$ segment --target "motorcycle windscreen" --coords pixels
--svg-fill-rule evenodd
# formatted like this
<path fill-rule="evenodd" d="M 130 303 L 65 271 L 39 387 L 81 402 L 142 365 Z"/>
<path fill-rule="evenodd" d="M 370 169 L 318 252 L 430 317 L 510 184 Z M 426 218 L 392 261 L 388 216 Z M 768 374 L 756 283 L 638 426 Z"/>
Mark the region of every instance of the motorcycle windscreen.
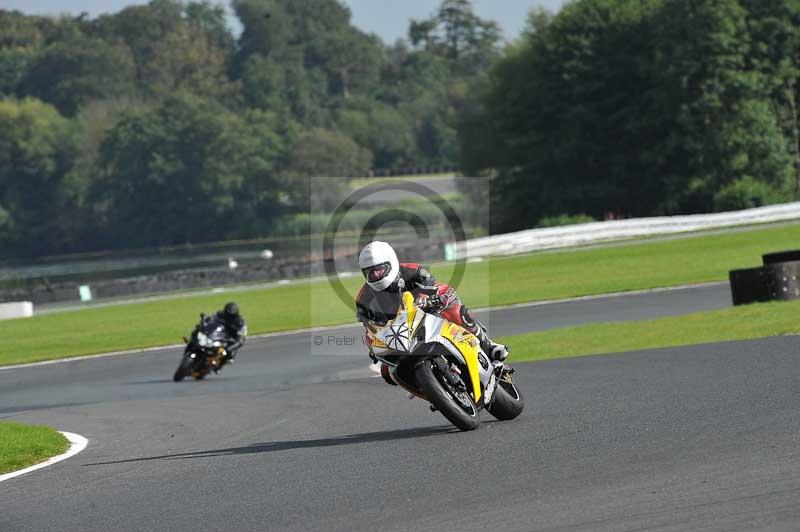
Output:
<path fill-rule="evenodd" d="M 209 339 L 213 342 L 219 342 L 224 345 L 227 339 L 227 333 L 224 324 L 220 322 L 215 319 L 213 319 L 208 322 L 204 328 L 204 332 Z"/>

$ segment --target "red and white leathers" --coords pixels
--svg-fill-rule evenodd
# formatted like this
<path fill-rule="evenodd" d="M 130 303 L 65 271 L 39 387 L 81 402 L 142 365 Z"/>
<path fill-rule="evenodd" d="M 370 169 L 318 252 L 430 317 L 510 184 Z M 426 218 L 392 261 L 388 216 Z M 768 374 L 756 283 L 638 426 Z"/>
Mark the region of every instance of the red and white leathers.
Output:
<path fill-rule="evenodd" d="M 466 306 L 462 304 L 454 289 L 447 284 L 437 283 L 434 277 L 426 268 L 416 263 L 399 263 L 399 274 L 393 283 L 383 291 L 375 291 L 366 282 L 356 297 L 357 316 L 361 319 L 386 323 L 396 315 L 399 303 L 398 293 L 409 291 L 419 300 L 432 296 L 438 296 L 440 303 L 434 312 L 449 321 L 465 328 L 477 337 L 484 352 L 496 360 L 504 360 L 509 352 L 506 346 L 492 342 L 485 330 Z M 382 374 L 387 381 L 394 384 L 388 376 L 387 367 L 382 367 Z"/>

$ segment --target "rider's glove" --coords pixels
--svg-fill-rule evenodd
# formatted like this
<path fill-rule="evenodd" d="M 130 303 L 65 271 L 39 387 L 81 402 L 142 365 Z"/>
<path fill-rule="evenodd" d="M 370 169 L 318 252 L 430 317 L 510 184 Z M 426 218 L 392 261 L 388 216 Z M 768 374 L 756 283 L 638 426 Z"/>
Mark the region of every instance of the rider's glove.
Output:
<path fill-rule="evenodd" d="M 370 311 L 366 309 L 359 307 L 357 311 L 355 316 L 356 320 L 362 323 L 367 323 L 371 321 L 374 317 Z"/>
<path fill-rule="evenodd" d="M 434 314 L 439 312 L 447 305 L 441 295 L 435 294 L 429 296 L 419 305 L 421 309 L 425 312 Z"/>

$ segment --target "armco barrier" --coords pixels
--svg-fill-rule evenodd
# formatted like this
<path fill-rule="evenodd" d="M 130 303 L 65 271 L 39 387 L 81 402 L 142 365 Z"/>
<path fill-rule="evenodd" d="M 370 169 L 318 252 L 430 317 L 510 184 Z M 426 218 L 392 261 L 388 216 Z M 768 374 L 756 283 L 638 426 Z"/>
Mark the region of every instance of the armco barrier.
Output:
<path fill-rule="evenodd" d="M 673 234 L 685 232 L 800 219 L 800 202 L 796 202 L 738 211 L 708 214 L 672 216 L 606 221 L 550 228 L 535 229 L 469 240 L 456 244 L 456 258 L 473 258 L 493 255 L 508 255 L 540 250 L 579 246 L 636 237 L 642 237 Z"/>
<path fill-rule="evenodd" d="M 166 292 L 176 292 L 239 284 L 254 284 L 319 275 L 324 273 L 322 259 L 307 257 L 302 260 L 274 260 L 242 263 L 235 269 L 229 269 L 227 262 L 215 268 L 200 268 L 159 272 L 154 274 L 110 279 L 52 282 L 45 286 L 41 284 L 4 289 L 0 287 L 0 302 L 26 300 L 31 301 L 40 308 L 56 303 L 79 302 L 80 286 L 89 284 L 94 301 L 116 298 L 132 298 Z M 398 253 L 405 256 L 412 255 L 422 261 L 440 260 L 443 241 L 439 240 L 421 247 L 418 243 L 397 245 Z M 338 261 L 351 267 L 357 263 L 358 248 L 354 245 L 350 248 L 337 248 Z"/>

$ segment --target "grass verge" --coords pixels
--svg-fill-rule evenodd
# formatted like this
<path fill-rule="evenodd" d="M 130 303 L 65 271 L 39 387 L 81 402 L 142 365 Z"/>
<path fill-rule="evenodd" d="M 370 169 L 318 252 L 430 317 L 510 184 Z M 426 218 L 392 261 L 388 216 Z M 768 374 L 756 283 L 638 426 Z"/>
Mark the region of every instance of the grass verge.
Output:
<path fill-rule="evenodd" d="M 687 345 L 762 338 L 800 333 L 800 301 L 755 304 L 719 310 L 653 320 L 591 324 L 507 337 L 503 339 L 512 349 L 512 361 L 531 361 L 642 350 Z"/>
<path fill-rule="evenodd" d="M 585 250 L 544 253 L 469 263 L 458 290 L 462 300 L 473 308 L 632 290 L 725 280 L 729 270 L 758 265 L 762 253 L 796 248 L 800 239 L 800 224 L 725 234 L 697 236 L 667 241 L 633 243 L 629 245 Z M 310 282 L 228 294 L 185 297 L 87 309 L 0 322 L 0 335 L 6 339 L 0 358 L 0 365 L 5 365 L 177 343 L 195 322 L 200 311 L 211 312 L 233 298 L 239 303 L 253 334 L 352 322 L 354 309 L 338 300 L 326 282 Z M 342 280 L 347 291 L 355 295 L 362 281 L 358 275 Z M 453 266 L 449 264 L 433 268 L 439 281 L 449 281 Z"/>
<path fill-rule="evenodd" d="M 69 447 L 69 442 L 64 436 L 54 429 L 43 426 L 34 426 L 5 421 L 0 423 L 0 474 L 18 470 L 36 464 L 54 456 L 64 453 Z"/>

